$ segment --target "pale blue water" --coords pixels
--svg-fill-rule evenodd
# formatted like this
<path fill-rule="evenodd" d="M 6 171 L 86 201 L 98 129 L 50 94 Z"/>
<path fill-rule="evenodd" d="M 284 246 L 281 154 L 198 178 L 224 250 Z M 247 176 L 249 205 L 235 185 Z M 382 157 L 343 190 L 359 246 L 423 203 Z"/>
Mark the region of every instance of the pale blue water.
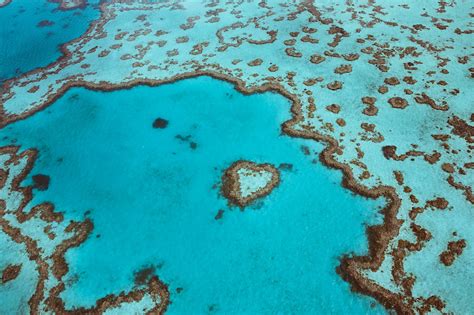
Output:
<path fill-rule="evenodd" d="M 156 265 L 156 274 L 170 286 L 172 303 L 169 308 L 169 314 L 222 313 L 268 313 L 359 314 L 384 312 L 380 306 L 371 307 L 372 299 L 351 293 L 348 284 L 342 281 L 335 271 L 340 255 L 351 252 L 364 253 L 366 248 L 365 224 L 376 222 L 376 213 L 382 202 L 368 200 L 354 195 L 340 186 L 341 174 L 312 161 L 317 155 L 304 156 L 300 145 L 306 145 L 319 152 L 323 146 L 307 140 L 295 139 L 281 134 L 280 124 L 289 118 L 289 101 L 279 95 L 270 93 L 247 96 L 237 93 L 230 84 L 206 77 L 155 87 L 136 87 L 132 89 L 105 93 L 76 88 L 69 91 L 53 105 L 26 120 L 17 122 L 1 130 L 2 145 L 15 143 L 25 148 L 37 147 L 40 153 L 31 175 L 42 173 L 52 177 L 49 189 L 43 192 L 35 191 L 34 202 L 53 201 L 67 218 L 81 218 L 88 209 L 95 226 L 93 233 L 83 245 L 70 251 L 66 257 L 71 266 L 67 279 L 79 278 L 70 284 L 62 295 L 68 307 L 92 305 L 99 297 L 133 287 L 133 272 L 147 265 Z M 223 170 L 238 158 L 275 164 L 292 163 L 293 170 L 281 171 L 281 185 L 259 203 L 243 212 L 236 208 L 230 209 L 215 186 L 219 184 Z M 167 129 L 152 129 L 152 123 L 158 116 L 170 120 Z M 219 209 L 225 210 L 222 220 L 213 219 Z M 177 139 L 177 135 L 190 136 L 188 142 Z M 190 140 L 198 144 L 196 149 L 190 148 Z"/>
<path fill-rule="evenodd" d="M 8 5 L 0 9 L 0 19 L 1 23 L 0 32 L 0 81 L 7 79 L 39 67 L 45 66 L 61 56 L 60 45 L 78 37 L 84 33 L 91 22 L 99 16 L 100 12 L 95 6 L 99 0 L 88 1 L 89 5 L 84 9 L 58 11 L 58 4 L 44 0 L 14 0 Z M 54 23 L 52 26 L 38 27 L 38 23 L 46 19 Z"/>

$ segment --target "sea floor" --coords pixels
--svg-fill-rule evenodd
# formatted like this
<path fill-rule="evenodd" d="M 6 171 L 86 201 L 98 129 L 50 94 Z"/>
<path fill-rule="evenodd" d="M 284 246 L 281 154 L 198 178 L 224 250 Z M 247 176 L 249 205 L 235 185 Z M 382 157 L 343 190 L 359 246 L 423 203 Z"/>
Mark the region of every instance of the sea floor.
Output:
<path fill-rule="evenodd" d="M 29 119 L 17 122 L 1 130 L 2 145 L 18 144 L 23 149 L 37 147 L 39 155 L 31 174 L 47 174 L 51 179 L 47 191 L 34 191 L 33 204 L 50 201 L 68 218 L 80 219 L 85 215 L 94 222 L 94 230 L 85 243 L 67 253 L 69 272 L 65 277 L 66 289 L 62 295 L 67 307 L 89 306 L 102 296 L 133 288 L 135 273 L 148 268 L 170 287 L 171 294 L 170 314 L 213 313 L 319 313 L 348 314 L 383 313 L 383 309 L 368 298 L 351 293 L 348 285 L 335 273 L 339 257 L 353 251 L 363 255 L 367 247 L 364 225 L 377 223 L 377 211 L 385 200 L 366 200 L 340 187 L 341 175 L 322 166 L 317 155 L 323 146 L 310 140 L 294 139 L 281 133 L 280 125 L 289 118 L 290 101 L 279 95 L 268 93 L 244 96 L 231 85 L 206 76 L 157 87 L 142 87 L 106 93 L 79 88 L 70 90 L 52 106 Z M 239 158 L 278 166 L 284 162 L 292 167 L 281 170 L 281 183 L 269 195 L 243 210 L 230 206 L 220 194 L 221 175 L 226 168 Z M 170 122 L 165 129 L 153 128 L 152 124 L 158 116 Z M 223 210 L 222 219 L 215 218 L 219 210 Z"/>

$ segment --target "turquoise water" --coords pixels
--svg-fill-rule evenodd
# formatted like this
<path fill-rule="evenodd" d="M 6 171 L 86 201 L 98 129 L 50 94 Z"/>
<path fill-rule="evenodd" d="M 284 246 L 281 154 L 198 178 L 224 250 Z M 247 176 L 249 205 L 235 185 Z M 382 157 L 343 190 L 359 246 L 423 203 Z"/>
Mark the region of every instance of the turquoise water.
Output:
<path fill-rule="evenodd" d="M 1 23 L 0 32 L 0 81 L 7 79 L 42 66 L 46 66 L 52 61 L 61 56 L 60 45 L 78 37 L 85 32 L 92 20 L 98 18 L 100 12 L 95 7 L 97 0 L 88 1 L 89 5 L 84 9 L 62 11 L 58 10 L 58 4 L 44 0 L 14 0 L 8 5 L 0 9 L 0 19 Z M 38 28 L 39 22 L 47 20 L 55 24 Z"/>
<path fill-rule="evenodd" d="M 40 173 L 52 176 L 48 191 L 35 191 L 34 203 L 50 200 L 69 218 L 81 218 L 86 214 L 93 220 L 95 227 L 87 242 L 67 253 L 70 271 L 66 278 L 69 285 L 62 295 L 68 307 L 92 305 L 101 296 L 133 288 L 134 272 L 146 266 L 153 266 L 157 275 L 170 286 L 172 303 L 169 308 L 169 314 L 222 313 L 344 313 L 359 314 L 384 312 L 380 306 L 371 306 L 373 299 L 350 293 L 349 286 L 334 272 L 341 254 L 352 252 L 364 253 L 366 248 L 365 224 L 375 222 L 382 201 L 371 201 L 354 195 L 340 186 L 341 173 L 322 167 L 315 154 L 306 157 L 301 150 L 302 145 L 308 146 L 312 152 L 320 152 L 322 145 L 306 140 L 296 139 L 281 134 L 280 124 L 289 118 L 289 101 L 279 95 L 270 93 L 247 96 L 237 93 L 230 84 L 206 77 L 156 87 L 136 87 L 132 89 L 105 93 L 76 88 L 69 91 L 53 105 L 26 120 L 17 122 L 1 130 L 2 145 L 16 143 L 24 149 L 35 147 L 39 149 L 39 157 L 30 176 Z M 293 170 L 281 170 L 281 184 L 271 194 L 247 209 L 229 208 L 218 187 L 222 173 L 229 165 L 239 159 L 275 164 L 290 163 Z M 166 129 L 153 129 L 152 123 L 158 117 L 170 121 Z M 220 209 L 224 210 L 223 218 L 216 221 L 215 216 Z M 191 142 L 198 144 L 193 150 Z"/>

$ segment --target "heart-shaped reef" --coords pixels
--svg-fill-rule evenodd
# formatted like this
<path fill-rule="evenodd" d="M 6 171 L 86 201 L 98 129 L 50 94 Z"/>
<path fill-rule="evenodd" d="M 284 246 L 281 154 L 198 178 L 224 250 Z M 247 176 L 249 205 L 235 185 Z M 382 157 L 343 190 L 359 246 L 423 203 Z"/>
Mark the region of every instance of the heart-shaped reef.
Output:
<path fill-rule="evenodd" d="M 255 200 L 263 197 L 269 194 L 273 189 L 279 185 L 280 181 L 280 174 L 277 168 L 272 165 L 267 163 L 259 164 L 250 161 L 242 160 L 238 160 L 226 169 L 222 177 L 222 193 L 224 197 L 228 199 L 230 204 L 239 206 L 243 208 L 251 203 Z"/>

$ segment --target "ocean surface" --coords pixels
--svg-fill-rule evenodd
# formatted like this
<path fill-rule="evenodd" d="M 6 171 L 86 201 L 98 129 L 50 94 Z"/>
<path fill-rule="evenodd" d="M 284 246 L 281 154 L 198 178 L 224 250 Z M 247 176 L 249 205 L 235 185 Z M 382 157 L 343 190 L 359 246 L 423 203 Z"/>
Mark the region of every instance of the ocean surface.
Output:
<path fill-rule="evenodd" d="M 231 84 L 207 77 L 201 77 L 155 87 L 140 86 L 130 89 L 111 92 L 100 92 L 79 88 L 71 89 L 51 106 L 27 119 L 16 122 L 0 130 L 1 145 L 16 144 L 23 149 L 38 148 L 39 156 L 24 185 L 31 183 L 31 175 L 46 174 L 52 179 L 46 191 L 34 191 L 33 204 L 49 200 L 69 219 L 91 218 L 95 229 L 85 242 L 65 255 L 71 271 L 65 277 L 67 287 L 61 296 L 68 308 L 92 305 L 104 295 L 132 289 L 135 272 L 148 267 L 169 286 L 172 302 L 168 309 L 169 314 L 223 313 L 242 314 L 262 313 L 349 314 L 384 313 L 383 308 L 367 297 L 351 293 L 349 286 L 336 273 L 339 256 L 353 252 L 363 255 L 367 247 L 365 225 L 380 222 L 378 212 L 384 200 L 367 200 L 341 188 L 341 173 L 322 166 L 317 155 L 324 146 L 313 141 L 292 138 L 281 133 L 280 124 L 290 118 L 290 102 L 279 94 L 268 93 L 246 96 L 235 90 Z M 226 168 L 239 159 L 278 166 L 283 163 L 292 164 L 292 169 L 281 169 L 281 184 L 267 196 L 243 210 L 229 206 L 220 193 L 221 176 Z M 152 124 L 159 117 L 169 122 L 165 129 L 152 128 Z M 302 146 L 309 148 L 311 155 L 305 155 Z M 221 219 L 215 218 L 220 209 L 224 211 Z"/>
<path fill-rule="evenodd" d="M 89 5 L 85 9 L 62 11 L 58 10 L 58 4 L 49 1 L 29 0 L 15 0 L 0 10 L 0 19 L 1 23 L 0 32 L 0 82 L 34 69 L 46 66 L 61 56 L 60 46 L 65 43 L 78 37 L 86 31 L 90 23 L 99 17 L 100 13 L 96 6 L 99 0 L 88 0 Z"/>

